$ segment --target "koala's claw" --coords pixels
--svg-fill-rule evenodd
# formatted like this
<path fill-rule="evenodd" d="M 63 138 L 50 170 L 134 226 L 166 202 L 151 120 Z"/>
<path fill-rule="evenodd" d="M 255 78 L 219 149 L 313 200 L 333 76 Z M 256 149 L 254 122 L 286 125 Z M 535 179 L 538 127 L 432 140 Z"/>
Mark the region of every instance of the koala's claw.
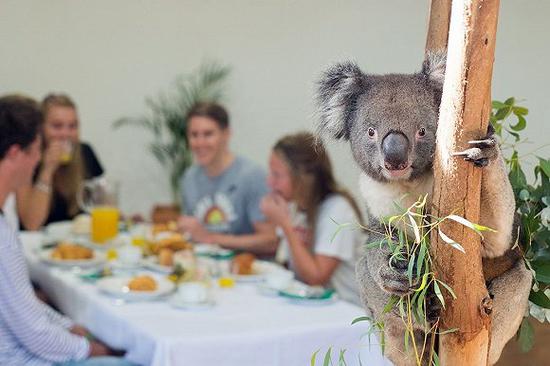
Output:
<path fill-rule="evenodd" d="M 498 148 L 497 141 L 491 136 L 489 136 L 484 139 L 467 141 L 472 147 L 461 152 L 456 152 L 451 155 L 456 156 L 464 157 L 464 161 L 473 162 L 474 166 L 479 167 L 484 167 L 488 165 L 491 160 L 495 159 L 498 154 Z"/>

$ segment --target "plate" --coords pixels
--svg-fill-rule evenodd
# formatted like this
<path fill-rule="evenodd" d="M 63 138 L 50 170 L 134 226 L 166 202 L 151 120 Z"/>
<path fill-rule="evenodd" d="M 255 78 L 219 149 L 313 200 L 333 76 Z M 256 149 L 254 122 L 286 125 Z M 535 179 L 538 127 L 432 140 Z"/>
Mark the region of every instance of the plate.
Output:
<path fill-rule="evenodd" d="M 290 286 L 283 290 L 279 291 L 279 295 L 291 301 L 289 302 L 306 305 L 323 305 L 330 304 L 339 299 L 336 293 L 333 289 L 327 289 L 316 286 L 309 286 L 298 281 L 294 281 Z"/>
<path fill-rule="evenodd" d="M 234 279 L 238 282 L 249 283 L 254 283 L 264 281 L 266 274 L 272 271 L 279 270 L 282 268 L 277 264 L 272 262 L 257 260 L 252 264 L 252 269 L 253 273 L 249 275 L 245 275 L 233 274 Z"/>
<path fill-rule="evenodd" d="M 45 230 L 45 238 L 44 240 L 49 242 L 65 240 L 70 238 L 73 236 L 72 229 L 72 221 L 68 220 L 69 221 L 63 221 L 52 223 L 46 226 L 44 230 Z"/>
<path fill-rule="evenodd" d="M 39 252 L 39 258 L 44 262 L 49 264 L 67 268 L 74 267 L 87 267 L 98 266 L 104 263 L 106 259 L 105 254 L 99 251 L 93 250 L 94 255 L 92 259 L 70 260 L 63 260 L 51 258 L 51 254 L 54 249 L 50 247 L 49 249 L 45 249 Z"/>
<path fill-rule="evenodd" d="M 234 255 L 234 251 L 232 250 L 222 248 L 218 245 L 214 244 L 202 243 L 194 243 L 193 247 L 195 254 L 198 256 L 210 257 L 216 259 L 231 259 Z"/>
<path fill-rule="evenodd" d="M 130 301 L 143 301 L 154 300 L 162 296 L 164 296 L 172 292 L 175 287 L 174 283 L 163 277 L 152 275 L 157 283 L 157 289 L 154 291 L 130 291 L 127 285 L 133 277 L 131 276 L 107 277 L 100 279 L 97 283 L 98 288 L 103 292 L 109 295 L 122 299 Z"/>
<path fill-rule="evenodd" d="M 215 306 L 215 301 L 210 298 L 202 302 L 196 303 L 198 302 L 186 302 L 176 295 L 172 296 L 169 302 L 172 307 L 185 310 L 209 310 Z"/>
<path fill-rule="evenodd" d="M 156 256 L 150 256 L 148 257 L 143 259 L 142 261 L 142 265 L 147 268 L 160 273 L 169 274 L 173 272 L 174 268 L 173 266 L 168 266 L 160 265 L 158 262 L 158 257 Z"/>

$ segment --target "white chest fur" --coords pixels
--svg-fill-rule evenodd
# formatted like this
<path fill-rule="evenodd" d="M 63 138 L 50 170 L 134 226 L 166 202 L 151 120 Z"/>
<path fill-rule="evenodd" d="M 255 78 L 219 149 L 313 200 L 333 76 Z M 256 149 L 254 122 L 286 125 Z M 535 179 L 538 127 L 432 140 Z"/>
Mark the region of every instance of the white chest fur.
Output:
<path fill-rule="evenodd" d="M 369 210 L 369 214 L 379 218 L 399 213 L 398 207 L 407 208 L 417 201 L 420 197 L 427 194 L 431 195 L 433 184 L 433 176 L 428 174 L 414 181 L 398 181 L 381 183 L 375 180 L 363 173 L 361 173 L 359 180 L 360 189 Z"/>

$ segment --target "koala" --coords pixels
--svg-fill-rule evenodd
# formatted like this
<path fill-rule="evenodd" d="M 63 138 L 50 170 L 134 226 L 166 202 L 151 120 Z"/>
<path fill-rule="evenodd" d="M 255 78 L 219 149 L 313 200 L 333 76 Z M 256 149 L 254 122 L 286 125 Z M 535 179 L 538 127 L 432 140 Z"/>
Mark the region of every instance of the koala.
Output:
<path fill-rule="evenodd" d="M 319 131 L 332 137 L 349 141 L 354 159 L 361 169 L 359 186 L 367 205 L 369 224 L 373 230 L 368 241 L 373 242 L 382 239 L 381 218 L 394 214 L 395 206 L 408 207 L 421 196 L 433 193 L 433 164 L 437 127 L 445 70 L 445 52 L 427 54 L 419 73 L 378 75 L 364 73 L 356 64 L 349 62 L 338 64 L 328 69 L 320 80 L 317 98 L 320 118 Z M 532 278 L 517 251 L 512 250 L 515 239 L 514 219 L 515 201 L 500 149 L 490 128 L 487 135 L 469 142 L 469 148 L 462 152 L 455 154 L 484 170 L 481 186 L 481 211 L 480 223 L 497 231 L 485 234 L 482 243 L 482 254 L 488 289 L 493 298 L 492 323 L 489 364 L 494 364 L 498 359 L 505 344 L 517 331 L 527 307 Z M 388 249 L 376 247 L 365 251 L 356 268 L 357 278 L 361 291 L 361 298 L 366 308 L 375 318 L 384 320 L 384 328 L 386 356 L 397 365 L 412 365 L 416 363 L 412 350 L 406 350 L 404 344 L 404 324 L 396 312 L 382 313 L 391 295 L 401 296 L 412 292 L 403 263 L 390 263 Z M 504 262 L 508 264 L 500 272 L 492 270 Z M 415 332 L 421 340 L 425 336 L 419 326 Z M 434 317 L 435 308 L 428 310 L 429 316 Z M 489 276 L 486 272 L 496 272 Z"/>

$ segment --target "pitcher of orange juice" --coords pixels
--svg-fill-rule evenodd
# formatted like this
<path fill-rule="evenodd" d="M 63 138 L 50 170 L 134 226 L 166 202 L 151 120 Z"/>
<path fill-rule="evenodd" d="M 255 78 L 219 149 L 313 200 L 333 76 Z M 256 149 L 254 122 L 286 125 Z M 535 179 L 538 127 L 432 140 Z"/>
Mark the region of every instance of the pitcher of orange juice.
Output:
<path fill-rule="evenodd" d="M 79 202 L 82 209 L 91 214 L 91 239 L 94 243 L 103 244 L 117 236 L 118 232 L 118 225 L 120 216 L 118 206 L 118 184 L 101 177 L 85 182 L 81 190 L 79 196 Z"/>

